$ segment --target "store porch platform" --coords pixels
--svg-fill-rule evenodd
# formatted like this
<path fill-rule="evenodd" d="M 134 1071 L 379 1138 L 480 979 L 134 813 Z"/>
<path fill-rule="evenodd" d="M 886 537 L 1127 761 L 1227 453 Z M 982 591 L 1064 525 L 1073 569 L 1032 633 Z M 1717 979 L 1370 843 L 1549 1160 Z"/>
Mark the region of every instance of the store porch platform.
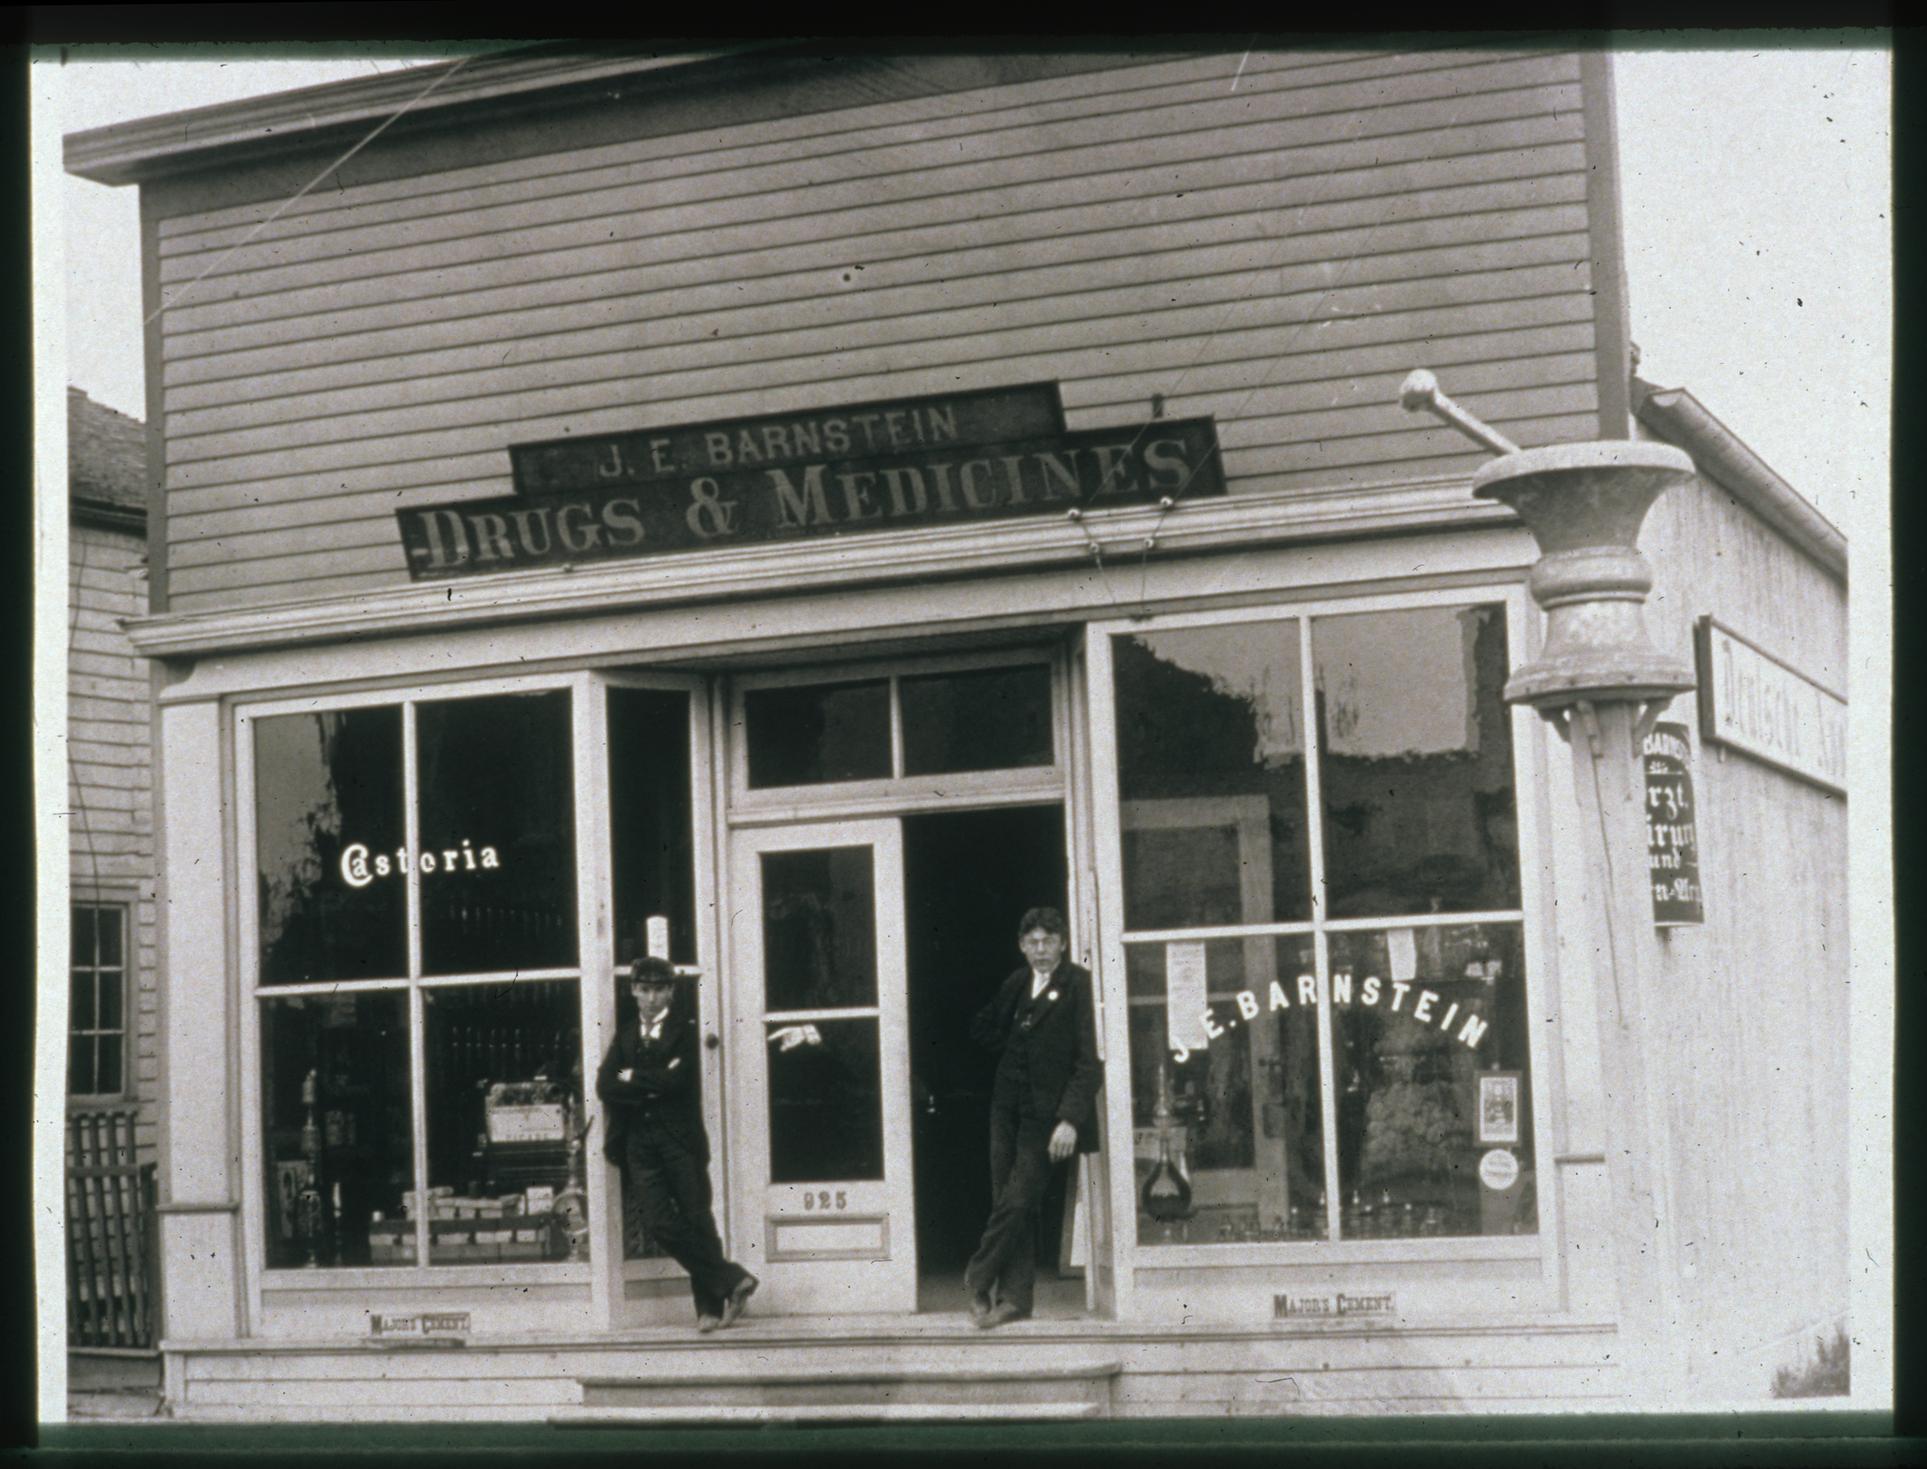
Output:
<path fill-rule="evenodd" d="M 726 1331 L 701 1336 L 688 1327 L 647 1327 L 565 1338 L 551 1336 L 165 1343 L 168 1401 L 176 1418 L 209 1421 L 497 1421 L 603 1423 L 944 1419 L 1543 1412 L 1569 1408 L 1610 1411 L 1620 1404 L 1611 1325 L 1570 1319 L 1406 1327 L 1318 1325 L 1163 1325 L 1040 1316 L 985 1332 L 960 1311 L 909 1316 L 748 1317 Z"/>

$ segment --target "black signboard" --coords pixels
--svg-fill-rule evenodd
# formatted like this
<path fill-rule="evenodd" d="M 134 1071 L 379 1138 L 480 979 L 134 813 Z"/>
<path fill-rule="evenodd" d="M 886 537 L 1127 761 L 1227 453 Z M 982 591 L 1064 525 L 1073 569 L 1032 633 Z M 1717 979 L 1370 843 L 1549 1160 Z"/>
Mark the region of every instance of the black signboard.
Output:
<path fill-rule="evenodd" d="M 1065 429 L 1059 385 L 1047 382 L 964 392 L 881 401 L 825 410 L 788 413 L 515 445 L 509 449 L 515 489 L 525 495 L 597 490 L 733 471 L 829 460 L 865 459 L 966 445 L 1015 442 L 1061 433 Z"/>
<path fill-rule="evenodd" d="M 992 444 L 931 446 L 911 453 L 821 459 L 787 465 L 739 466 L 626 487 L 510 497 L 402 510 L 397 513 L 411 578 L 424 580 L 844 534 L 935 526 L 1151 502 L 1166 496 L 1219 497 L 1225 490 L 1213 420 L 1205 417 L 1042 436 Z"/>
<path fill-rule="evenodd" d="M 1696 814 L 1690 768 L 1691 748 L 1686 725 L 1661 721 L 1645 739 L 1643 750 L 1650 877 L 1656 926 L 1703 924 L 1704 916 L 1696 837 Z"/>

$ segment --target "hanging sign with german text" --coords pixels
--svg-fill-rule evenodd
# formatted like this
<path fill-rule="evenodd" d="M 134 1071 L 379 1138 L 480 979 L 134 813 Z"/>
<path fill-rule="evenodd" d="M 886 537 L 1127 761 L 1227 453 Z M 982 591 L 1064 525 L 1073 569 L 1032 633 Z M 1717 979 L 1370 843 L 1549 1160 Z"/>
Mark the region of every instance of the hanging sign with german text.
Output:
<path fill-rule="evenodd" d="M 1155 502 L 1164 497 L 1198 498 L 1225 494 L 1214 422 L 1209 417 L 1167 420 L 988 444 L 932 444 L 903 453 L 832 457 L 784 465 L 744 464 L 638 484 L 411 508 L 397 512 L 411 579 L 428 580 L 874 531 L 924 528 Z"/>
<path fill-rule="evenodd" d="M 1695 805 L 1690 765 L 1691 745 L 1686 725 L 1662 721 L 1646 736 L 1643 751 L 1650 880 L 1655 924 L 1662 927 L 1701 924 L 1704 917 L 1697 849 Z"/>

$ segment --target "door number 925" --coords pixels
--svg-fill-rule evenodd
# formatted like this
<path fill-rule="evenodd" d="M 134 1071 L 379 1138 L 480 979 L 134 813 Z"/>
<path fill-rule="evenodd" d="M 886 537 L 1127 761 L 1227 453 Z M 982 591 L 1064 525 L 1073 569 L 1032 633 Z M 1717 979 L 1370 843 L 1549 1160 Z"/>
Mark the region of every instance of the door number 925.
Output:
<path fill-rule="evenodd" d="M 819 1190 L 803 1192 L 803 1206 L 806 1211 L 817 1210 L 844 1210 L 847 1206 L 846 1190 Z"/>

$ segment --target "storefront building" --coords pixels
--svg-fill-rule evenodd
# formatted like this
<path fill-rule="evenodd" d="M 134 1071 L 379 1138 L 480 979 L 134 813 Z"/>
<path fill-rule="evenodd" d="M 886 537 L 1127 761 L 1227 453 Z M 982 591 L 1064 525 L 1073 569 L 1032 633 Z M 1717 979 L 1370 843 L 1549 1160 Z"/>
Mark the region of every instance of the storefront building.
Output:
<path fill-rule="evenodd" d="M 133 636 L 169 673 L 158 707 L 162 857 L 164 1346 L 173 1411 L 188 1417 L 728 1418 L 888 1411 L 986 1416 L 1536 1409 L 1620 1401 L 1594 986 L 1612 981 L 1588 907 L 1569 757 L 1557 733 L 1503 690 L 1543 637 L 1527 576 L 1540 550 L 1508 509 L 1467 493 L 1480 457 L 1459 435 L 1399 410 L 1398 382 L 1418 365 L 1524 446 L 1635 436 L 1604 58 L 1552 52 L 1097 53 L 832 58 L 781 47 L 663 60 L 518 53 L 271 98 L 69 138 L 71 170 L 141 186 L 149 292 L 150 412 L 165 473 L 152 513 L 154 608 Z M 1723 1392 L 1845 1311 L 1844 786 L 1825 738 L 1845 675 L 1844 545 L 1705 414 L 1650 394 L 1640 421 L 1701 459 L 1702 474 L 1653 512 L 1654 641 L 1683 658 L 1755 659 L 1762 732 L 1707 744 L 1686 698 L 1667 715 L 1700 812 L 1665 958 L 1682 999 L 1668 1054 L 1682 1320 L 1700 1385 Z M 1058 904 L 1097 983 L 1103 1139 L 1049 1214 L 1063 1273 L 1035 1320 L 983 1334 L 964 1317 L 960 1269 L 983 1219 L 987 1058 L 968 1047 L 968 1019 L 1014 963 L 1017 915 Z M 652 1251 L 601 1152 L 591 1074 L 619 1025 L 618 966 L 648 948 L 697 976 L 717 1212 L 729 1249 L 765 1282 L 742 1326 L 698 1339 L 680 1271 Z M 1742 1086 L 1792 1075 L 1785 1108 L 1744 1114 Z M 412 98 L 401 118 L 305 194 L 301 187 Z"/>

